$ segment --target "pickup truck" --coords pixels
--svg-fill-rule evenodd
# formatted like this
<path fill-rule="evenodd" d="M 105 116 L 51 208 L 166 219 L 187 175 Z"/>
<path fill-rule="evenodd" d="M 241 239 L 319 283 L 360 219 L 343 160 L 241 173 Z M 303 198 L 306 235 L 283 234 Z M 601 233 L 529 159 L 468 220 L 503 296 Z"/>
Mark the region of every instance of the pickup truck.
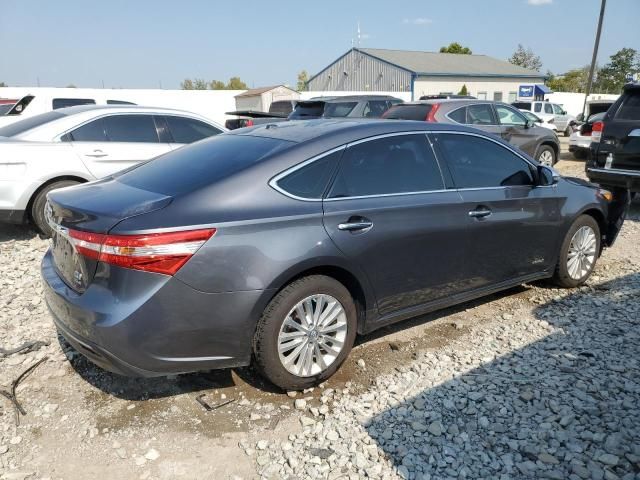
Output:
<path fill-rule="evenodd" d="M 233 115 L 239 118 L 228 119 L 225 123 L 225 127 L 230 130 L 252 126 L 267 123 L 271 123 L 285 121 L 294 109 L 297 103 L 297 100 L 279 100 L 271 103 L 268 112 L 257 111 L 253 110 L 242 110 L 226 112 L 227 115 Z"/>

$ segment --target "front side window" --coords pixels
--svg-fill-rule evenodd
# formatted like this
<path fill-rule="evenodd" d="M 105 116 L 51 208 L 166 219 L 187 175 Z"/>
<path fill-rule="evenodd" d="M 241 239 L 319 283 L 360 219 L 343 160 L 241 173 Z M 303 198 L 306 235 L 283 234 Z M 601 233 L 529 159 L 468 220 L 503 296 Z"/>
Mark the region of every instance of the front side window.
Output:
<path fill-rule="evenodd" d="M 54 98 L 52 101 L 52 107 L 54 110 L 57 109 L 80 105 L 95 104 L 95 100 L 91 99 L 67 98 Z"/>
<path fill-rule="evenodd" d="M 564 113 L 562 107 L 558 105 L 554 104 L 552 106 L 554 113 L 558 115 L 562 115 Z"/>
<path fill-rule="evenodd" d="M 103 117 L 89 122 L 71 131 L 62 138 L 63 141 L 88 142 L 104 142 L 108 141 L 105 132 Z"/>
<path fill-rule="evenodd" d="M 294 196 L 309 199 L 321 199 L 333 172 L 343 152 L 344 151 L 340 150 L 312 162 L 292 172 L 278 181 L 277 184 L 279 188 Z"/>
<path fill-rule="evenodd" d="M 478 136 L 458 134 L 443 134 L 436 135 L 436 140 L 445 157 L 455 184 L 457 188 L 483 188 L 528 185 L 533 185 L 533 176 L 529 164 L 508 149 L 490 140 Z"/>
<path fill-rule="evenodd" d="M 174 116 L 166 116 L 165 118 L 173 139 L 173 143 L 188 144 L 221 133 L 221 130 L 201 121 L 189 118 Z"/>
<path fill-rule="evenodd" d="M 545 103 L 544 106 L 544 112 L 547 114 L 554 114 L 553 109 L 551 104 Z"/>
<path fill-rule="evenodd" d="M 501 125 L 509 125 L 524 126 L 527 122 L 525 117 L 521 113 L 514 109 L 500 105 L 496 105 L 496 111 Z"/>
<path fill-rule="evenodd" d="M 331 118 L 332 117 L 347 117 L 356 106 L 358 102 L 341 102 L 339 103 L 327 103 L 325 106 L 323 116 Z"/>
<path fill-rule="evenodd" d="M 105 130 L 108 139 L 113 142 L 157 143 L 159 143 L 159 140 L 155 124 L 151 115 L 113 115 L 104 118 Z"/>
<path fill-rule="evenodd" d="M 439 167 L 424 134 L 393 136 L 367 141 L 348 148 L 344 153 L 339 170 L 328 198 L 352 197 L 442 190 L 444 186 Z"/>

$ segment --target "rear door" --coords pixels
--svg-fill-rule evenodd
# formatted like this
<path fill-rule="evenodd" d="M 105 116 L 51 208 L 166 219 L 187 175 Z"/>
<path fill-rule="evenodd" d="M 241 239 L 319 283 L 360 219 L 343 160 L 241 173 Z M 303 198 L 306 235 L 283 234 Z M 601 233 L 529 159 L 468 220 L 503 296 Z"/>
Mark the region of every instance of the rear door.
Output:
<path fill-rule="evenodd" d="M 496 105 L 495 108 L 497 116 L 502 127 L 502 138 L 509 143 L 516 146 L 531 156 L 535 156 L 536 152 L 537 138 L 535 131 L 535 127 L 529 127 L 526 117 L 522 113 L 516 109 L 505 105 Z"/>
<path fill-rule="evenodd" d="M 469 244 L 464 256 L 465 268 L 468 273 L 468 286 L 473 289 L 490 286 L 553 268 L 559 239 L 560 211 L 562 201 L 558 196 L 556 186 L 534 186 L 533 166 L 506 147 L 485 137 L 466 133 L 441 133 L 433 136 L 435 145 L 440 156 L 444 157 L 454 183 L 462 199 L 465 222 L 468 230 Z"/>
<path fill-rule="evenodd" d="M 107 176 L 141 162 L 158 156 L 171 150 L 169 143 L 165 142 L 160 142 L 153 116 L 149 114 L 115 114 L 96 119 L 75 129 L 64 136 L 63 140 L 71 141 L 74 148 L 91 174 L 97 178 Z"/>
<path fill-rule="evenodd" d="M 442 174 L 426 135 L 422 132 L 383 136 L 351 145 L 345 151 L 333 184 L 323 203 L 325 228 L 337 247 L 366 273 L 376 293 L 380 315 L 385 315 L 447 296 L 462 288 L 464 260 L 466 214 L 463 210 L 459 194 L 455 190 L 445 190 Z"/>

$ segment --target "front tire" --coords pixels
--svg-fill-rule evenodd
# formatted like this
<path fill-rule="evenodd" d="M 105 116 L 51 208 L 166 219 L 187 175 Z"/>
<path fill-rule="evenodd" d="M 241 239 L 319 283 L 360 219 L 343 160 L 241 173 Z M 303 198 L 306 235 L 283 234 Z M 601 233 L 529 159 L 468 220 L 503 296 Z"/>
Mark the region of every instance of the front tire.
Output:
<path fill-rule="evenodd" d="M 555 150 L 551 146 L 547 145 L 542 145 L 539 149 L 537 153 L 536 158 L 540 164 L 547 166 L 553 167 L 557 161 L 556 154 Z"/>
<path fill-rule="evenodd" d="M 72 180 L 61 180 L 50 184 L 41 189 L 36 195 L 32 203 L 31 212 L 30 212 L 32 221 L 38 230 L 46 237 L 50 237 L 52 232 L 46 220 L 45 215 L 46 196 L 50 192 L 56 189 L 79 184 L 79 182 Z"/>
<path fill-rule="evenodd" d="M 601 239 L 599 226 L 595 219 L 588 215 L 580 215 L 572 225 L 566 235 L 562 244 L 554 278 L 555 283 L 562 287 L 571 288 L 584 284 L 593 271 L 600 252 Z"/>
<path fill-rule="evenodd" d="M 279 387 L 286 390 L 300 390 L 314 386 L 322 382 L 335 373 L 349 353 L 355 340 L 357 324 L 357 311 L 353 300 L 348 290 L 342 284 L 330 277 L 319 275 L 311 275 L 292 282 L 274 297 L 266 308 L 257 326 L 253 342 L 254 363 L 262 375 Z"/>

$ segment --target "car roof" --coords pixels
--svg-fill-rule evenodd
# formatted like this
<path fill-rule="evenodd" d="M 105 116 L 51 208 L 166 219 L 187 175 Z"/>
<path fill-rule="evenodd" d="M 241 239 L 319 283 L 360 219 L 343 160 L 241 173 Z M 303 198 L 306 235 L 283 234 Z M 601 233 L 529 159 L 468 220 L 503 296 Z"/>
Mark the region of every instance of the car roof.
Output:
<path fill-rule="evenodd" d="M 393 99 L 402 100 L 392 96 L 386 95 L 350 95 L 348 96 L 335 96 L 317 97 L 313 97 L 309 99 L 299 101 L 299 103 L 308 102 L 317 102 L 322 101 L 328 103 L 334 102 L 349 101 L 376 100 L 391 100 Z"/>

